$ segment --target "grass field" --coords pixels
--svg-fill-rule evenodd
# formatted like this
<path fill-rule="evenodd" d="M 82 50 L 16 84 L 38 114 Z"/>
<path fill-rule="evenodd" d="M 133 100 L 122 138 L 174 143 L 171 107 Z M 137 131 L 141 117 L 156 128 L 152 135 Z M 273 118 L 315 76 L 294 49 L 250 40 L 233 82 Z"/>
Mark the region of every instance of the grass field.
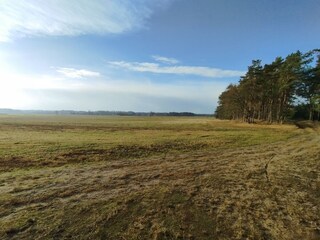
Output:
<path fill-rule="evenodd" d="M 298 129 L 292 125 L 253 125 L 204 118 L 164 117 L 106 117 L 84 116 L 4 116 L 0 117 L 0 239 L 320 239 L 320 138 L 318 130 Z"/>

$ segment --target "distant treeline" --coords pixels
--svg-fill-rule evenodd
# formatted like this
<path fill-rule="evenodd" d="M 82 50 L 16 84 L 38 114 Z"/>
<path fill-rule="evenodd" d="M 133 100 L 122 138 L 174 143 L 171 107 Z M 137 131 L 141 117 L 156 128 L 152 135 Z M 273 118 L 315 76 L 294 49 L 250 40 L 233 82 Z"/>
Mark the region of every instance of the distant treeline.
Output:
<path fill-rule="evenodd" d="M 120 116 L 213 116 L 210 114 L 197 114 L 190 112 L 144 112 L 122 111 L 85 111 L 63 110 L 56 111 L 42 110 L 26 110 L 4 109 L 0 109 L 0 114 L 36 114 L 57 115 L 87 115 Z"/>
<path fill-rule="evenodd" d="M 248 67 L 247 73 L 240 79 L 238 84 L 230 84 L 224 92 L 219 96 L 219 103 L 215 113 L 216 117 L 222 119 L 229 119 L 240 120 L 251 123 L 255 121 L 264 121 L 270 123 L 274 122 L 281 123 L 288 119 L 307 119 L 315 121 L 320 121 L 320 49 L 315 49 L 305 53 L 298 51 L 289 55 L 285 59 L 278 57 L 270 64 L 262 65 L 261 60 L 253 60 L 252 65 Z"/>

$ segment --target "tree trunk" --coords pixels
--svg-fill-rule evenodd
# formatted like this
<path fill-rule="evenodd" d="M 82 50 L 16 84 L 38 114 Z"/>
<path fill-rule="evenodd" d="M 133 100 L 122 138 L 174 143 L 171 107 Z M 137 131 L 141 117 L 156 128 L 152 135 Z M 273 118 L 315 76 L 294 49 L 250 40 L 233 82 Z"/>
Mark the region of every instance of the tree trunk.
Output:
<path fill-rule="evenodd" d="M 313 120 L 313 109 L 312 98 L 310 98 L 309 101 L 309 106 L 310 104 L 309 109 L 309 119 L 310 121 Z"/>
<path fill-rule="evenodd" d="M 272 114 L 273 110 L 273 100 L 272 98 L 269 105 L 269 110 L 268 115 L 267 119 L 268 117 L 268 123 L 272 123 L 273 122 L 273 118 Z"/>

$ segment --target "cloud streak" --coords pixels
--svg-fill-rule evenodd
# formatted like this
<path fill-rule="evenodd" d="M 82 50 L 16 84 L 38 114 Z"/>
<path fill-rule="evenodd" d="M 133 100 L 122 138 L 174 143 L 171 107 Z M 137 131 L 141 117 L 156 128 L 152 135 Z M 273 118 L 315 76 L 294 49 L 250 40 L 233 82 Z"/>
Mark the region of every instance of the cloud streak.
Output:
<path fill-rule="evenodd" d="M 0 7 L 0 41 L 9 41 L 16 37 L 35 36 L 74 36 L 88 34 L 117 34 L 139 29 L 144 27 L 146 21 L 160 4 L 155 0 L 141 0 L 137 1 L 125 0 L 118 1 L 102 0 L 96 0 L 92 1 L 84 0 L 48 0 L 44 1 L 40 0 L 1 0 Z M 165 0 L 160 6 L 167 5 L 170 0 Z"/>
<path fill-rule="evenodd" d="M 245 74 L 245 72 L 241 71 L 230 70 L 226 70 L 215 68 L 206 67 L 198 66 L 162 66 L 158 63 L 140 62 L 136 62 L 114 61 L 108 61 L 109 65 L 118 68 L 138 72 L 146 72 L 164 74 L 169 74 L 190 75 L 194 75 L 203 77 L 214 78 L 237 77 L 241 76 Z"/>
<path fill-rule="evenodd" d="M 101 74 L 98 72 L 96 72 L 84 69 L 65 68 L 58 68 L 56 71 L 61 74 L 65 76 L 65 77 L 72 78 L 77 78 L 94 77 L 99 77 Z"/>
<path fill-rule="evenodd" d="M 180 62 L 177 59 L 165 57 L 156 55 L 153 55 L 152 58 L 156 61 L 166 64 L 177 64 Z"/>

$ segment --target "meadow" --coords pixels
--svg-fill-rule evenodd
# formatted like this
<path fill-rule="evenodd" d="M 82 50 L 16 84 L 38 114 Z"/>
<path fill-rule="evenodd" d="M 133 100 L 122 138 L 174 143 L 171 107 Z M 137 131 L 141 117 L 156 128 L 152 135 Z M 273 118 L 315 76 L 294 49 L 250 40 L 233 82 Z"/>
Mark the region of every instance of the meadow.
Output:
<path fill-rule="evenodd" d="M 319 130 L 310 128 L 300 129 L 293 125 L 266 125 L 217 120 L 209 117 L 118 117 L 90 116 L 0 115 L 0 239 L 276 239 L 320 239 L 320 139 Z"/>

